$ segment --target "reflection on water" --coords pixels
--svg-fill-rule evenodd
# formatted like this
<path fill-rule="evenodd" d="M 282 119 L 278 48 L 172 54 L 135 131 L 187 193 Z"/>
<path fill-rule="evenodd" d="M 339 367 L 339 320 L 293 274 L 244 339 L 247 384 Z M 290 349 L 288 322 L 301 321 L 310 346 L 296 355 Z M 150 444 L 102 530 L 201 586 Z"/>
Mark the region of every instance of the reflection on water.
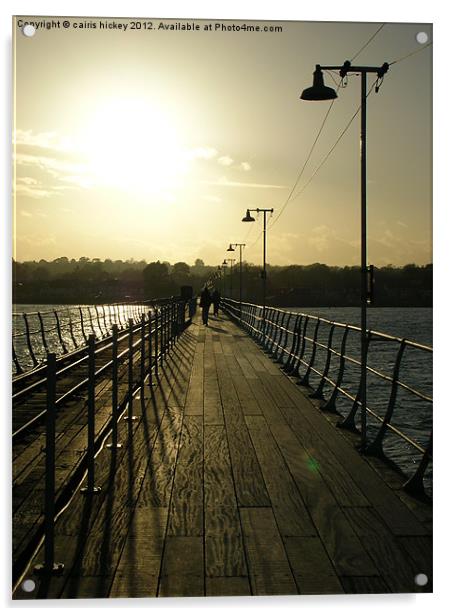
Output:
<path fill-rule="evenodd" d="M 86 344 L 87 337 L 93 333 L 97 339 L 101 339 L 111 334 L 112 327 L 115 323 L 121 328 L 126 327 L 130 318 L 135 324 L 139 321 L 142 313 L 147 314 L 150 309 L 148 305 L 137 305 L 133 304 L 88 306 L 58 305 L 53 306 L 43 305 L 18 304 L 13 306 L 12 328 L 13 334 L 13 346 L 19 364 L 23 371 L 30 370 L 36 365 L 45 361 L 47 351 L 54 352 L 59 355 L 72 351 Z M 13 374 L 17 371 L 13 362 Z"/>

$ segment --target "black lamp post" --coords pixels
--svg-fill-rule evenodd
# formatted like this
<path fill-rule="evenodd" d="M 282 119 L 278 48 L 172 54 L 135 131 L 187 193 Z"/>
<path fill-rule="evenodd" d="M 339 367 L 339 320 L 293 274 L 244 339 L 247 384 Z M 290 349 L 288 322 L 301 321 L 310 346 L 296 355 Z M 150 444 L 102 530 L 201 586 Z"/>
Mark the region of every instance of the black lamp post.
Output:
<path fill-rule="evenodd" d="M 231 243 L 226 251 L 235 251 L 236 248 L 239 247 L 240 254 L 239 267 L 239 295 L 240 315 L 240 321 L 242 314 L 242 251 L 246 244 L 244 243 Z"/>
<path fill-rule="evenodd" d="M 229 259 L 224 259 L 223 265 L 227 266 L 227 262 L 229 262 L 230 266 L 230 297 L 232 300 L 232 294 L 233 278 L 232 274 L 233 262 L 234 264 L 236 260 L 231 258 L 227 258 Z"/>
<path fill-rule="evenodd" d="M 263 213 L 263 268 L 262 272 L 263 290 L 263 313 L 262 317 L 263 323 L 263 340 L 266 332 L 266 245 L 267 213 L 273 213 L 274 209 L 272 208 L 257 208 L 255 209 L 247 209 L 245 217 L 243 217 L 242 222 L 253 222 L 256 220 L 249 214 L 252 212 Z"/>
<path fill-rule="evenodd" d="M 366 382 L 367 346 L 368 341 L 367 330 L 367 306 L 372 300 L 372 266 L 367 267 L 367 218 L 366 195 L 366 117 L 367 107 L 366 103 L 367 95 L 367 73 L 375 73 L 380 80 L 390 68 L 387 62 L 380 67 L 362 66 L 352 66 L 350 61 L 346 61 L 342 66 L 325 66 L 317 65 L 313 74 L 313 86 L 304 90 L 301 95 L 302 100 L 312 101 L 331 100 L 337 98 L 337 94 L 335 90 L 324 85 L 322 70 L 339 70 L 343 79 L 349 72 L 361 74 L 361 126 L 360 147 L 361 169 L 361 346 L 360 394 L 361 410 L 361 445 L 363 451 L 366 447 L 367 423 Z M 368 277 L 369 273 L 371 282 L 370 289 L 368 287 Z"/>

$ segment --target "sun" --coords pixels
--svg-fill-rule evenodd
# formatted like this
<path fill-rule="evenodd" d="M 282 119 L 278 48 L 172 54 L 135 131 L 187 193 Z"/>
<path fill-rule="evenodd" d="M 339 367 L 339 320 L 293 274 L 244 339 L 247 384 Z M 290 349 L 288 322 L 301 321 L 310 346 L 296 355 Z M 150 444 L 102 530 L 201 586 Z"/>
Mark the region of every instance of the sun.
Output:
<path fill-rule="evenodd" d="M 89 169 L 94 183 L 142 194 L 153 194 L 176 189 L 182 177 L 187 172 L 187 162 L 175 123 L 163 109 L 149 101 L 133 98 L 109 99 L 99 106 L 88 124 L 85 140 L 85 146 Z"/>

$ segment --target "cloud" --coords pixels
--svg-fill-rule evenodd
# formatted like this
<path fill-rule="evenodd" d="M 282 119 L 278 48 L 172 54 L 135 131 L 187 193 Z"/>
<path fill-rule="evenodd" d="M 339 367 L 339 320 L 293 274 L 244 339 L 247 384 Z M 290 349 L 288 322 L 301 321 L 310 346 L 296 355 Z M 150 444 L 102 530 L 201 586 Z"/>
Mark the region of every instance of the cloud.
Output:
<path fill-rule="evenodd" d="M 217 180 L 213 181 L 203 181 L 202 183 L 210 185 L 229 187 L 243 187 L 248 188 L 271 189 L 285 189 L 289 186 L 281 185 L 268 184 L 250 183 L 238 182 L 229 180 L 225 177 L 222 177 Z"/>
<path fill-rule="evenodd" d="M 34 215 L 29 212 L 25 210 L 21 210 L 20 214 L 22 215 L 20 216 L 27 217 L 31 217 Z"/>
<path fill-rule="evenodd" d="M 215 148 L 207 146 L 201 146 L 190 150 L 189 155 L 190 158 L 197 159 L 209 160 L 214 158 L 218 155 L 218 151 Z"/>
<path fill-rule="evenodd" d="M 226 155 L 218 158 L 218 163 L 223 166 L 227 166 L 228 167 L 232 165 L 234 161 L 233 160 L 232 158 L 227 155 Z"/>
<path fill-rule="evenodd" d="M 251 166 L 250 163 L 246 162 L 241 162 L 239 166 L 240 169 L 247 172 L 251 170 Z"/>
<path fill-rule="evenodd" d="M 16 194 L 36 199 L 45 198 L 55 194 L 61 194 L 63 190 L 85 187 L 89 184 L 87 167 L 86 162 L 70 141 L 61 138 L 55 133 L 33 133 L 33 131 L 16 129 L 14 136 L 14 155 L 17 175 L 15 190 Z"/>

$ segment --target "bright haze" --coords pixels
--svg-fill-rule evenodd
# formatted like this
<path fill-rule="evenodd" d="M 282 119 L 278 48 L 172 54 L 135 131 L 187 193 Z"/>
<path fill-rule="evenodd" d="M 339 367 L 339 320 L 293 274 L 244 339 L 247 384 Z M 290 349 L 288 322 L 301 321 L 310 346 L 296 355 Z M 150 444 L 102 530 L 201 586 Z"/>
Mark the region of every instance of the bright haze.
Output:
<path fill-rule="evenodd" d="M 258 264 L 261 259 L 261 217 L 251 224 L 241 223 L 247 208 L 275 208 L 269 223 L 267 260 L 274 265 L 321 263 L 350 266 L 360 262 L 360 213 L 359 118 L 358 114 L 323 166 L 311 178 L 360 105 L 360 77 L 349 75 L 347 88 L 341 88 L 311 157 L 283 214 L 275 222 L 309 153 L 331 102 L 300 101 L 301 90 L 311 85 L 315 64 L 339 65 L 356 54 L 382 25 L 377 23 L 221 22 L 282 27 L 282 32 L 214 32 L 214 21 L 199 20 L 200 32 L 157 29 L 162 20 L 153 20 L 153 30 L 131 30 L 130 19 L 108 19 L 128 26 L 127 30 L 98 28 L 99 19 L 71 18 L 69 29 L 38 30 L 34 37 L 25 37 L 15 26 L 15 105 L 14 258 L 20 261 L 79 257 L 193 262 L 197 257 L 212 265 L 222 262 L 229 242 L 246 242 L 245 260 Z M 431 47 L 402 60 L 421 47 L 415 36 L 421 31 L 432 37 L 430 24 L 386 24 L 354 61 L 355 65 L 380 65 L 402 59 L 391 66 L 379 91 L 368 96 L 368 261 L 377 265 L 425 264 L 432 261 L 431 144 Z M 326 86 L 336 87 L 340 76 L 324 74 Z M 97 29 L 73 27 L 74 23 L 97 22 Z M 369 90 L 375 78 L 368 76 Z M 203 29 L 213 23 L 213 32 Z"/>

